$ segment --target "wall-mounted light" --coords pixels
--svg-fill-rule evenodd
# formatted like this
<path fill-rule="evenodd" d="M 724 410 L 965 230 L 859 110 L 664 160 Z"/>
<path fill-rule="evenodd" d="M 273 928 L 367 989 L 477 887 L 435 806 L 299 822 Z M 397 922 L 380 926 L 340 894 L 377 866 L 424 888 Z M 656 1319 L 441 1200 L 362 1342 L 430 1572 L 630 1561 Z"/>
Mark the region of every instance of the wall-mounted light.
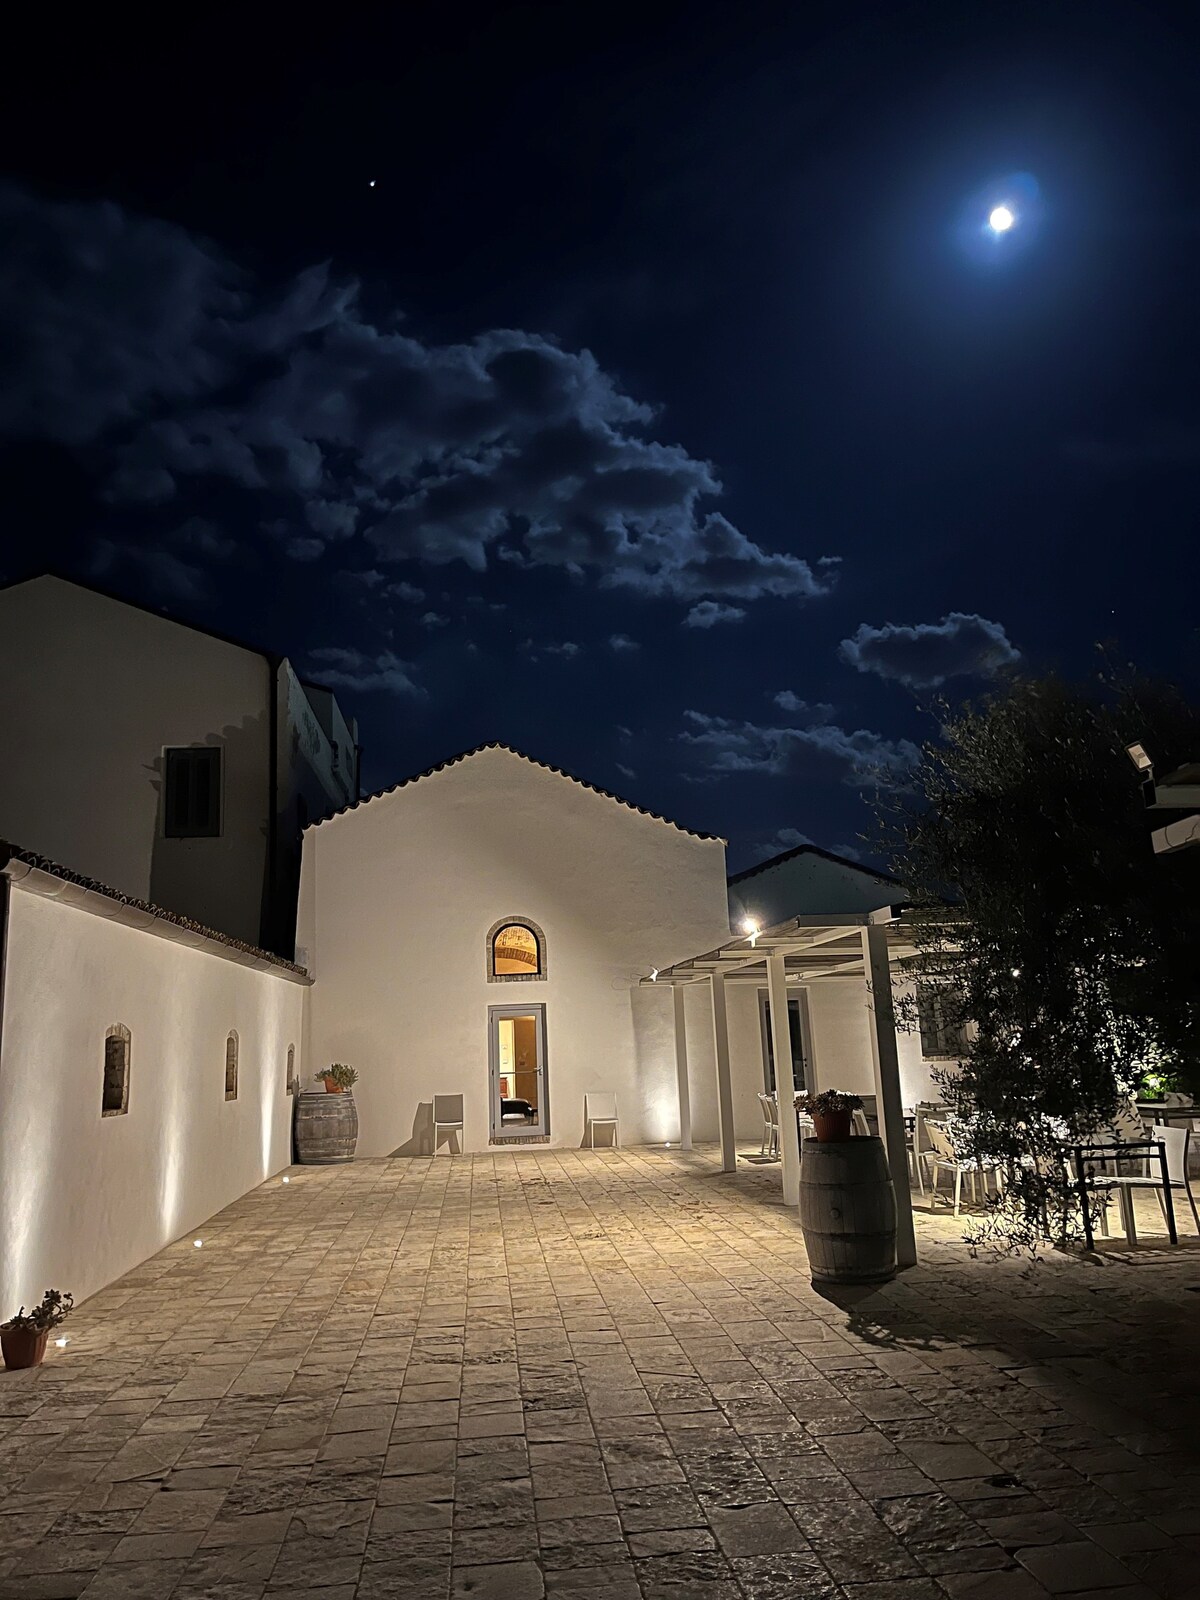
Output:
<path fill-rule="evenodd" d="M 1145 749 L 1140 743 L 1135 742 L 1126 747 L 1126 751 L 1132 763 L 1138 771 L 1144 773 L 1152 771 L 1154 764 Z"/>
<path fill-rule="evenodd" d="M 651 982 L 657 982 L 658 976 L 658 969 L 652 969 L 650 976 Z"/>

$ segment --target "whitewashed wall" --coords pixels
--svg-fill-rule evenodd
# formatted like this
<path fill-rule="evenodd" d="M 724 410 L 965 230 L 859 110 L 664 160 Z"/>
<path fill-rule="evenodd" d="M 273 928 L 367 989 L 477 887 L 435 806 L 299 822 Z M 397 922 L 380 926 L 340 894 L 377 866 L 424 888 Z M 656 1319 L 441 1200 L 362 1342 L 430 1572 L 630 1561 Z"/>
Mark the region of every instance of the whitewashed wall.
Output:
<path fill-rule="evenodd" d="M 818 981 L 809 986 L 809 1005 L 818 1088 L 834 1088 L 860 1094 L 875 1093 L 870 1034 L 870 995 L 864 980 L 851 978 Z M 902 1105 L 911 1106 L 922 1100 L 941 1098 L 930 1074 L 940 1063 L 922 1057 L 919 1033 L 897 1030 Z M 897 1001 L 903 991 L 896 989 Z"/>
<path fill-rule="evenodd" d="M 429 1150 L 429 1107 L 435 1093 L 464 1093 L 466 1149 L 488 1149 L 488 1007 L 526 1003 L 546 1005 L 550 1144 L 578 1147 L 583 1135 L 583 1094 L 590 1089 L 616 1092 L 625 1142 L 658 1142 L 679 1137 L 669 994 L 635 989 L 642 975 L 728 938 L 723 847 L 636 812 L 503 749 L 489 749 L 308 830 L 305 840 L 298 938 L 314 975 L 305 1060 L 305 1079 L 333 1059 L 359 1069 L 360 1154 L 417 1153 Z M 530 919 L 544 931 L 548 953 L 546 981 L 490 984 L 486 978 L 486 937 L 493 924 L 508 916 Z"/>
<path fill-rule="evenodd" d="M 152 902 L 252 943 L 259 943 L 266 870 L 269 794 L 269 704 L 273 691 L 272 668 L 266 657 L 48 575 L 0 591 L 0 721 L 9 755 L 0 771 L 0 836 L 137 898 Z M 163 837 L 160 808 L 164 746 L 217 745 L 223 749 L 223 832 L 219 838 L 171 839 Z"/>
<path fill-rule="evenodd" d="M 0 1215 L 4 1220 L 4 1247 L 0 1254 L 0 1313 L 7 1314 L 54 1286 L 86 1297 L 193 1228 L 290 1162 L 292 1100 L 286 1082 L 288 1045 L 301 1049 L 303 987 L 295 983 L 41 897 L 16 886 L 8 894 L 7 958 L 0 1029 Z M 128 1113 L 101 1116 L 105 1035 L 115 1022 L 131 1029 Z M 232 1027 L 240 1036 L 239 1098 L 224 1099 L 225 1042 Z"/>

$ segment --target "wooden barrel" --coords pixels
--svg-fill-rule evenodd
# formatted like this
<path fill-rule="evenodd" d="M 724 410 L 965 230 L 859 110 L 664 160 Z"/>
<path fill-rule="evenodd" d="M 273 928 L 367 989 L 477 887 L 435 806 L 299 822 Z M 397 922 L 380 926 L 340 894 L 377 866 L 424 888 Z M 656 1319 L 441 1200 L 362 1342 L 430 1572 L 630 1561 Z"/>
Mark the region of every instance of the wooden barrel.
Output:
<path fill-rule="evenodd" d="M 857 1284 L 886 1282 L 896 1273 L 896 1202 L 882 1139 L 872 1136 L 827 1143 L 805 1139 L 800 1171 L 799 1214 L 814 1282 Z"/>
<path fill-rule="evenodd" d="M 352 1092 L 332 1093 L 321 1090 L 316 1092 L 305 1091 L 298 1096 L 295 1118 L 295 1139 L 297 1160 L 303 1164 L 332 1164 L 353 1161 L 358 1131 L 358 1115 Z"/>

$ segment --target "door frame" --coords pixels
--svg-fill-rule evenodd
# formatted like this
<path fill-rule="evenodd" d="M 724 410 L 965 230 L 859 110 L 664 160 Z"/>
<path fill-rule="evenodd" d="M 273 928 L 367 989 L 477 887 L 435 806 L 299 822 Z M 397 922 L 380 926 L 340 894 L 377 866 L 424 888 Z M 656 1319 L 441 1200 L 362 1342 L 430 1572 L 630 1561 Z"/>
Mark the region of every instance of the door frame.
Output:
<path fill-rule="evenodd" d="M 488 1010 L 488 1070 L 489 1136 L 490 1142 L 548 1137 L 550 1132 L 547 1047 L 546 1006 L 544 1002 L 524 1004 L 489 1005 Z M 538 1058 L 539 1098 L 537 1123 L 507 1132 L 499 1120 L 499 1020 L 506 1018 L 530 1017 L 534 1017 Z"/>
<path fill-rule="evenodd" d="M 796 1066 L 800 1065 L 802 1082 L 796 1084 L 795 1093 L 813 1089 L 814 1081 L 811 1056 L 811 1032 L 806 989 L 798 987 L 788 995 L 789 1037 L 793 1045 L 792 1071 L 795 1082 Z M 758 991 L 758 1001 L 764 1089 L 767 1093 L 778 1092 L 778 1068 L 775 1069 L 776 1084 L 773 1089 L 771 1082 L 773 1046 L 769 1022 L 769 992 L 765 988 Z M 792 1025 L 792 1012 L 794 1006 L 797 1024 L 794 1032 Z M 798 1042 L 800 1055 L 794 1054 Z"/>

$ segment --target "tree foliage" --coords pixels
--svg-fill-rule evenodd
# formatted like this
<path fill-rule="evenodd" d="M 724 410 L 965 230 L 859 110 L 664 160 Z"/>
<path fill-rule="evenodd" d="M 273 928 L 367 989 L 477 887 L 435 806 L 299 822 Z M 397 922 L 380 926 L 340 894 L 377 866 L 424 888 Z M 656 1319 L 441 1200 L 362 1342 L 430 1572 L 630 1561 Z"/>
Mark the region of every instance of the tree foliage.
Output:
<path fill-rule="evenodd" d="M 1141 785 L 1125 747 L 1140 740 L 1162 772 L 1200 758 L 1200 715 L 1171 687 L 1128 676 L 1081 688 L 1058 679 L 1014 679 L 981 703 L 942 713 L 941 737 L 925 746 L 912 793 L 894 799 L 882 815 L 894 871 L 906 887 L 916 948 L 907 970 L 919 983 L 939 985 L 942 1003 L 968 1025 L 962 1064 L 943 1073 L 943 1091 L 956 1116 L 959 1152 L 1001 1163 L 1008 1176 L 1004 1201 L 978 1237 L 1025 1247 L 1071 1235 L 1075 1218 L 1060 1156 L 1064 1142 L 1088 1136 L 1109 1122 L 1147 1074 L 1155 1071 L 1185 1087 L 1200 1087 L 1200 849 L 1155 857 L 1148 835 L 1170 815 L 1147 813 Z M 914 1002 L 899 1008 L 911 1026 Z"/>

